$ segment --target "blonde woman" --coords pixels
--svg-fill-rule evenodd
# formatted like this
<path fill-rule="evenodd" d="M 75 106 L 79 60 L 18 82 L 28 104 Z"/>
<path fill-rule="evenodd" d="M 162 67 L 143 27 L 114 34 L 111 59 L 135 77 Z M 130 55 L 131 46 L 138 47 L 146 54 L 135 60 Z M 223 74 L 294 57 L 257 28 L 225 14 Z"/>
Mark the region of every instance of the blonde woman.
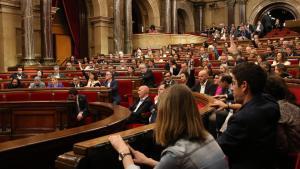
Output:
<path fill-rule="evenodd" d="M 176 84 L 168 89 L 161 95 L 160 102 L 158 105 L 158 111 L 156 123 L 155 134 L 156 142 L 167 148 L 162 152 L 161 160 L 159 162 L 147 157 L 142 153 L 133 149 L 127 145 L 119 135 L 109 137 L 109 140 L 114 148 L 119 152 L 125 169 L 137 169 L 141 168 L 133 163 L 147 165 L 156 169 L 198 169 L 202 168 L 211 169 L 227 169 L 228 167 L 225 158 L 225 156 L 213 137 L 204 129 L 201 116 L 197 107 L 197 104 L 190 89 L 184 85 L 178 85 Z"/>

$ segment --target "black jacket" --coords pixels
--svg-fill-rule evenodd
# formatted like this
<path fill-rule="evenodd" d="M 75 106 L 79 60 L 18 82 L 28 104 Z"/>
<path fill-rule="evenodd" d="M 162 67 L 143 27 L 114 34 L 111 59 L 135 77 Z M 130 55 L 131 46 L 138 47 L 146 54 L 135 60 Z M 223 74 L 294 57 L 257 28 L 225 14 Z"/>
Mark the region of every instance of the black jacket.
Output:
<path fill-rule="evenodd" d="M 229 161 L 230 169 L 274 169 L 275 162 L 274 157 L 275 145 L 276 139 L 277 123 L 280 117 L 279 107 L 276 101 L 268 96 L 259 94 L 255 96 L 248 102 L 244 105 L 242 107 L 239 111 L 235 113 L 229 121 L 228 126 L 224 133 L 218 138 L 218 142 L 223 151 L 227 156 Z"/>
<path fill-rule="evenodd" d="M 137 123 L 148 124 L 149 122 L 150 113 L 153 105 L 153 103 L 150 97 L 148 96 L 139 107 L 136 112 L 133 112 L 134 111 L 140 100 L 139 98 L 130 108 L 129 108 L 132 112 L 132 113 L 130 117 L 129 118 L 128 123 Z"/>
<path fill-rule="evenodd" d="M 146 73 L 142 73 L 141 77 L 142 79 L 142 84 L 147 86 L 151 88 L 152 88 L 156 87 L 155 80 L 152 70 L 148 69 L 147 69 Z"/>
<path fill-rule="evenodd" d="M 213 82 L 214 81 L 208 80 L 205 87 L 205 91 L 204 93 L 211 96 L 214 96 L 217 88 L 217 84 L 216 86 Z M 200 92 L 201 86 L 199 82 L 197 83 L 196 84 L 192 89 L 192 91 L 196 92 Z"/>

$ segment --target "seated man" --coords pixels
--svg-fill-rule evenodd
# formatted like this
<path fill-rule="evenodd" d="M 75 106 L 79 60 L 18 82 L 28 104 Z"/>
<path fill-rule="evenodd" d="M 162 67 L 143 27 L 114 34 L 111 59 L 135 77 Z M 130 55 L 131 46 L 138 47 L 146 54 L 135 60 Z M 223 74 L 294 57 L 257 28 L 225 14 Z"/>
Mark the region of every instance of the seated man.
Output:
<path fill-rule="evenodd" d="M 83 87 L 86 85 L 84 83 L 80 81 L 79 77 L 75 76 L 74 78 L 73 76 L 73 79 L 70 85 L 72 87 L 78 88 Z"/>
<path fill-rule="evenodd" d="M 212 96 L 215 94 L 217 87 L 214 83 L 214 82 L 208 79 L 209 77 L 208 72 L 205 70 L 201 70 L 198 74 L 198 76 L 199 82 L 195 84 L 193 88 L 192 87 L 192 91 L 197 92 L 201 92 L 199 93 L 206 94 Z"/>
<path fill-rule="evenodd" d="M 51 77 L 60 78 L 65 78 L 65 75 L 64 74 L 59 72 L 59 66 L 57 65 L 53 67 L 54 72 L 51 74 L 49 74 L 48 78 L 53 78 Z"/>
<path fill-rule="evenodd" d="M 34 79 L 34 81 L 32 84 L 31 82 L 29 86 L 30 90 L 32 88 L 45 88 L 46 87 L 44 82 L 42 82 L 40 77 L 38 76 L 37 75 Z"/>
<path fill-rule="evenodd" d="M 11 74 L 10 78 L 13 79 L 19 79 L 19 80 L 27 78 L 27 75 L 23 72 L 23 68 L 22 67 L 18 67 L 17 70 L 17 72 L 12 74 Z"/>
<path fill-rule="evenodd" d="M 66 64 L 66 66 L 65 70 L 72 71 L 76 71 L 76 66 L 75 68 L 69 60 Z"/>
<path fill-rule="evenodd" d="M 112 98 L 113 104 L 117 105 L 119 104 L 121 99 L 118 93 L 118 81 L 116 81 L 113 77 L 112 72 L 108 71 L 106 71 L 105 78 L 105 82 L 101 85 L 111 89 Z"/>
<path fill-rule="evenodd" d="M 167 71 L 164 73 L 164 81 L 162 83 L 167 85 L 170 86 L 175 84 L 176 82 L 172 79 L 172 75 L 171 72 Z"/>
<path fill-rule="evenodd" d="M 143 63 L 142 62 L 139 66 L 141 72 L 142 84 L 147 86 L 151 88 L 151 87 L 155 87 L 156 86 L 155 83 L 154 76 L 152 70 L 148 69 L 146 65 Z"/>
<path fill-rule="evenodd" d="M 140 86 L 138 90 L 139 99 L 129 108 L 132 112 L 131 116 L 129 117 L 128 122 L 129 124 L 134 123 L 148 124 L 151 110 L 153 103 L 150 97 L 149 96 L 149 88 L 146 86 Z"/>
<path fill-rule="evenodd" d="M 84 124 L 89 114 L 88 104 L 87 99 L 85 95 L 78 94 L 78 92 L 76 88 L 71 88 L 68 92 L 68 100 L 72 100 L 76 102 L 76 107 L 74 113 L 73 111 L 70 118 L 71 118 L 72 127 Z"/>

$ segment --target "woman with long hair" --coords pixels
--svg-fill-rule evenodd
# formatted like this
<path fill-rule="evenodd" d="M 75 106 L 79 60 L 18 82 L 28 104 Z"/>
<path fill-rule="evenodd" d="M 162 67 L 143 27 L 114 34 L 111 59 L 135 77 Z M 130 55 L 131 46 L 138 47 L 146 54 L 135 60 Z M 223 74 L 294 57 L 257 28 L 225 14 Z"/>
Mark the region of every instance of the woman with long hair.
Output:
<path fill-rule="evenodd" d="M 140 168 L 133 163 L 147 165 L 156 169 L 197 169 L 201 168 L 212 169 L 226 169 L 228 168 L 225 156 L 213 137 L 206 131 L 203 125 L 201 116 L 198 109 L 195 99 L 190 89 L 184 85 L 178 85 L 176 84 L 165 90 L 160 97 L 156 122 L 155 137 L 156 142 L 163 146 L 167 147 L 162 153 L 161 159 L 159 162 L 147 157 L 142 153 L 133 149 L 125 143 L 119 135 L 110 136 L 109 140 L 114 148 L 118 151 L 123 162 L 124 168 L 129 169 L 136 169 Z"/>

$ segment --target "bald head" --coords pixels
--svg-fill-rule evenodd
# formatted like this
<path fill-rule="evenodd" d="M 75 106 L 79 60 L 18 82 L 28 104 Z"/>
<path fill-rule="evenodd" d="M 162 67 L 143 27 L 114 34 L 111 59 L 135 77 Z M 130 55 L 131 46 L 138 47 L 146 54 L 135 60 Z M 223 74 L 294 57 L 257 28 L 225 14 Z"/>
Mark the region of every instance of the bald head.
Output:
<path fill-rule="evenodd" d="M 208 71 L 206 70 L 201 70 L 198 74 L 198 78 L 200 83 L 203 84 L 206 82 L 209 76 Z"/>
<path fill-rule="evenodd" d="M 138 90 L 138 94 L 140 99 L 145 98 L 147 95 L 148 97 L 149 91 L 149 87 L 144 85 L 145 86 L 140 86 Z"/>

